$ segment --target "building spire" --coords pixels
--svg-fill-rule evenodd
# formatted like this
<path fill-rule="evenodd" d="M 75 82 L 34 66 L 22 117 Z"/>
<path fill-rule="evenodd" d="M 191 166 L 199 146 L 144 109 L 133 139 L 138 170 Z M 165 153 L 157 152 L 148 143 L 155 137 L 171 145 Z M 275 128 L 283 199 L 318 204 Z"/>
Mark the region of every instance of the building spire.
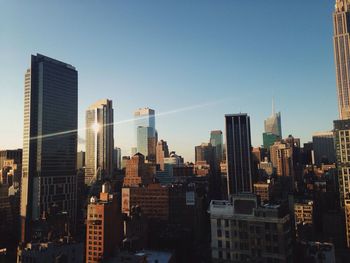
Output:
<path fill-rule="evenodd" d="M 276 115 L 275 114 L 275 104 L 274 97 L 272 97 L 272 116 Z"/>

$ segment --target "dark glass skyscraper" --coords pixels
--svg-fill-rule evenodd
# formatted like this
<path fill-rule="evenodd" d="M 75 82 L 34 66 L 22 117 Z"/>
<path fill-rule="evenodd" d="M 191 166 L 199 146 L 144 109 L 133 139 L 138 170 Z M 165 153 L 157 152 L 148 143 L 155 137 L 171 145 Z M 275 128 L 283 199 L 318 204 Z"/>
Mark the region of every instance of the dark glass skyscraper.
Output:
<path fill-rule="evenodd" d="M 31 56 L 31 68 L 26 71 L 25 78 L 24 115 L 23 160 L 20 215 L 22 224 L 21 235 L 22 241 L 27 241 L 31 239 L 31 230 L 32 222 L 46 216 L 54 206 L 56 211 L 67 213 L 72 223 L 75 223 L 76 211 L 76 166 L 77 144 L 77 120 L 78 98 L 78 74 L 75 68 L 70 65 L 39 54 Z"/>
<path fill-rule="evenodd" d="M 251 163 L 252 163 L 251 148 L 250 117 L 246 114 L 229 114 L 225 116 L 226 142 L 227 170 L 228 194 L 230 195 L 242 192 L 252 192 L 252 172 Z"/>

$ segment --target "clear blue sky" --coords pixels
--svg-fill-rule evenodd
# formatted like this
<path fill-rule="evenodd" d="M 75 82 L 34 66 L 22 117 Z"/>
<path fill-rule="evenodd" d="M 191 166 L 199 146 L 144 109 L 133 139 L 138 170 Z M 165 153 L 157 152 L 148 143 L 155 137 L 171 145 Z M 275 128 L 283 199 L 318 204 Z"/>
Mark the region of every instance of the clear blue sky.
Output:
<path fill-rule="evenodd" d="M 166 139 L 171 150 L 175 150 L 189 160 L 193 160 L 195 145 L 208 141 L 210 130 L 224 128 L 224 113 L 247 112 L 251 117 L 253 146 L 262 144 L 263 121 L 271 112 L 271 97 L 275 97 L 277 110 L 282 111 L 282 127 L 284 135 L 292 134 L 305 142 L 311 139 L 311 134 L 316 131 L 331 130 L 332 120 L 338 118 L 332 39 L 332 13 L 335 1 L 303 0 L 288 1 L 274 0 L 230 0 L 210 1 L 202 0 L 152 1 L 24 1 L 2 0 L 0 4 L 0 117 L 1 121 L 0 136 L 0 149 L 22 147 L 24 73 L 29 66 L 30 54 L 40 53 L 74 65 L 79 72 L 79 128 L 84 126 L 85 109 L 98 99 L 107 98 L 114 100 L 115 122 L 132 119 L 134 110 L 140 107 L 152 107 L 157 113 L 174 112 L 157 117 L 156 124 L 160 139 Z M 125 155 L 133 144 L 133 122 L 115 125 L 115 144 L 121 147 Z M 80 137 L 85 137 L 84 132 L 80 132 Z M 200 108 L 193 105 L 205 105 Z M 175 111 L 184 108 L 188 110 Z"/>

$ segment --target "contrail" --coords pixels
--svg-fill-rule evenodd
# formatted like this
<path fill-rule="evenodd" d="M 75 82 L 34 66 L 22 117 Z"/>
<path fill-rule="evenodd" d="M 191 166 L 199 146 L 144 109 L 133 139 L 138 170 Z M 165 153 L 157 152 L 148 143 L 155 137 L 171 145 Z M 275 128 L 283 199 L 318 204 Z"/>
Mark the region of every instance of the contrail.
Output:
<path fill-rule="evenodd" d="M 192 110 L 209 106 L 221 103 L 227 101 L 231 100 L 233 98 L 224 98 L 226 99 L 222 99 L 205 103 L 201 104 L 198 104 L 181 108 L 176 109 L 155 114 L 155 117 L 159 117 L 173 114 Z M 31 140 L 44 139 L 53 137 L 66 135 L 81 131 L 84 131 L 88 129 L 93 129 L 90 127 L 86 127 L 78 129 L 77 129 L 59 132 L 29 138 Z M 105 126 L 118 125 L 133 122 L 135 121 L 135 118 L 130 118 L 132 119 L 128 119 L 104 125 Z M 141 119 L 148 119 L 148 115 L 143 117 L 139 117 L 138 120 Z"/>

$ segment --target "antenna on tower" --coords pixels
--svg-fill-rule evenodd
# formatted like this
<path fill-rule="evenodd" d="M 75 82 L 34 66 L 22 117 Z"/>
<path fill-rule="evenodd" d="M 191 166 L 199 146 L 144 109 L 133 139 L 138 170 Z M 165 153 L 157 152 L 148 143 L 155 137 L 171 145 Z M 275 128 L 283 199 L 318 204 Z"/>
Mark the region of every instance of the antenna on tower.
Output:
<path fill-rule="evenodd" d="M 275 114 L 275 106 L 274 95 L 272 98 L 272 116 L 276 115 Z"/>

